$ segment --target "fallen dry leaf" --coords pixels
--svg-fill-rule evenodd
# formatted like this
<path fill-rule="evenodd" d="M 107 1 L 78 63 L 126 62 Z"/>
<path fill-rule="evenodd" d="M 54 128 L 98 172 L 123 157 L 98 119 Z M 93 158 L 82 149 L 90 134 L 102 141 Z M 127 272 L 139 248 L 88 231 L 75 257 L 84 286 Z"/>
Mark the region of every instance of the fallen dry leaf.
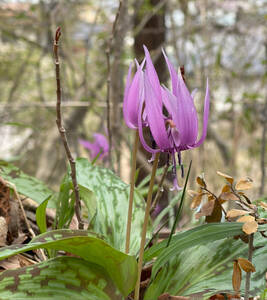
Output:
<path fill-rule="evenodd" d="M 193 190 L 189 190 L 186 192 L 190 195 L 188 196 L 194 197 L 194 196 L 199 194 L 199 192 Z"/>
<path fill-rule="evenodd" d="M 203 194 L 201 193 L 199 194 L 198 192 L 197 195 L 194 196 L 192 200 L 191 205 L 190 204 L 191 209 L 194 209 L 200 205 L 202 198 Z"/>
<path fill-rule="evenodd" d="M 227 184 L 222 188 L 222 192 L 220 193 L 226 193 L 230 192 L 231 189 L 229 185 Z"/>
<path fill-rule="evenodd" d="M 211 215 L 207 216 L 206 216 L 205 220 L 207 223 L 220 222 L 222 217 L 222 208 L 219 202 L 215 200 L 214 206 Z"/>
<path fill-rule="evenodd" d="M 12 256 L 14 257 L 10 257 L 5 259 L 1 261 L 0 262 L 0 267 L 4 269 L 4 270 L 17 269 L 21 267 L 19 260 L 17 256 Z"/>
<path fill-rule="evenodd" d="M 263 218 L 259 218 L 258 217 L 257 222 L 259 225 L 267 224 L 267 219 Z"/>
<path fill-rule="evenodd" d="M 249 235 L 253 233 L 257 232 L 258 227 L 258 223 L 256 221 L 253 221 L 249 222 L 244 223 L 243 227 L 242 225 L 242 230 L 247 234 Z"/>
<path fill-rule="evenodd" d="M 212 214 L 215 202 L 215 200 L 211 200 L 211 201 L 206 202 L 201 208 L 200 212 L 195 215 L 196 219 L 198 219 L 202 216 L 210 216 Z"/>
<path fill-rule="evenodd" d="M 248 177 L 243 177 L 245 178 L 241 178 L 235 186 L 235 189 L 238 190 L 247 190 L 252 188 L 253 186 L 253 181 L 252 179 Z"/>
<path fill-rule="evenodd" d="M 255 221 L 255 217 L 251 216 L 243 216 L 239 218 L 238 218 L 236 222 L 242 222 L 243 223 Z"/>
<path fill-rule="evenodd" d="M 256 270 L 254 266 L 249 260 L 242 258 L 238 258 L 238 263 L 242 269 L 246 272 L 255 272 Z"/>
<path fill-rule="evenodd" d="M 248 211 L 236 209 L 231 209 L 231 210 L 227 212 L 227 218 L 233 218 L 247 214 L 248 214 Z"/>
<path fill-rule="evenodd" d="M 267 210 L 267 203 L 266 203 L 262 201 L 260 202 L 260 206 L 266 210 Z"/>
<path fill-rule="evenodd" d="M 227 201 L 231 200 L 229 201 L 236 201 L 240 199 L 233 193 L 231 192 L 223 192 L 225 193 L 220 193 L 222 194 L 218 197 L 222 200 Z"/>
<path fill-rule="evenodd" d="M 223 177 L 232 185 L 234 181 L 234 178 L 230 176 L 219 171 L 217 171 L 217 174 Z"/>
<path fill-rule="evenodd" d="M 241 270 L 239 265 L 238 262 L 239 261 L 234 261 L 233 269 L 232 282 L 233 288 L 235 292 L 239 292 L 241 284 L 242 276 Z"/>
<path fill-rule="evenodd" d="M 6 239 L 8 230 L 8 226 L 6 222 L 6 219 L 4 217 L 0 216 L 0 247 L 6 246 Z"/>
<path fill-rule="evenodd" d="M 4 217 L 6 220 L 7 225 L 9 224 L 10 216 L 10 189 L 7 184 L 5 180 L 1 177 L 0 178 L 0 216 Z"/>
<path fill-rule="evenodd" d="M 206 187 L 206 183 L 205 183 L 204 179 L 199 176 L 197 176 L 196 181 L 200 186 L 205 188 Z"/>

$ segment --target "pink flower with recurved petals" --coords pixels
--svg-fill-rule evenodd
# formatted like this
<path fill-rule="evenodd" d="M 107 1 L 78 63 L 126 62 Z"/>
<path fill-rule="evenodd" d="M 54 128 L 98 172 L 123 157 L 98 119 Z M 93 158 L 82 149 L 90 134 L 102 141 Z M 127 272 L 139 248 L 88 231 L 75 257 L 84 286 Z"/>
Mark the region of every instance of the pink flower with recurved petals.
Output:
<path fill-rule="evenodd" d="M 209 107 L 210 99 L 208 81 L 207 81 L 203 120 L 202 136 L 198 139 L 198 121 L 197 112 L 194 104 L 193 97 L 194 93 L 190 94 L 181 74 L 177 73 L 164 52 L 163 52 L 170 74 L 172 85 L 172 91 L 161 85 L 147 48 L 144 45 L 145 59 L 141 66 L 138 65 L 136 73 L 132 81 L 130 80 L 131 66 L 129 70 L 124 99 L 124 118 L 127 125 L 131 128 L 138 129 L 140 140 L 144 148 L 154 156 L 156 152 L 167 152 L 172 156 L 173 164 L 174 188 L 179 190 L 176 173 L 176 163 L 175 154 L 178 154 L 179 165 L 181 165 L 181 153 L 182 151 L 198 147 L 202 144 L 206 137 L 209 113 Z M 143 134 L 143 127 L 148 126 L 156 146 L 150 146 L 145 140 Z M 164 108 L 167 113 L 163 113 Z"/>

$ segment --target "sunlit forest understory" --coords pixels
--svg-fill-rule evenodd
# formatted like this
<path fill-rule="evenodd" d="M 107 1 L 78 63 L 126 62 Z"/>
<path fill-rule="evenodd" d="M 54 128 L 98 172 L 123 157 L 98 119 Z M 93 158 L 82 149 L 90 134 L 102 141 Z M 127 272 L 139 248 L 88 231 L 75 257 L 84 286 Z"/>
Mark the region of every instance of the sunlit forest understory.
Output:
<path fill-rule="evenodd" d="M 77 0 L 13 0 L 0 3 L 0 163 L 0 299 L 36 299 L 43 298 L 65 299 L 70 295 L 75 299 L 143 299 L 147 300 L 182 299 L 267 299 L 267 251 L 266 247 L 267 157 L 267 2 L 263 0 L 134 0 Z"/>

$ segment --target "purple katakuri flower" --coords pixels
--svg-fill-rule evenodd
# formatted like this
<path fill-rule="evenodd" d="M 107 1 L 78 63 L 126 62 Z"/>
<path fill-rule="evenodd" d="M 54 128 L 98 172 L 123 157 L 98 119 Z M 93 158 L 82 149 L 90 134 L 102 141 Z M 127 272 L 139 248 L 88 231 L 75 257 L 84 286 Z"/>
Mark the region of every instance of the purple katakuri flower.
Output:
<path fill-rule="evenodd" d="M 144 97 L 138 99 L 140 103 L 138 115 L 138 125 L 140 140 L 145 149 L 155 155 L 158 151 L 171 153 L 173 161 L 174 188 L 179 189 L 176 173 L 176 168 L 175 153 L 178 153 L 179 164 L 181 165 L 181 151 L 191 149 L 200 146 L 206 137 L 209 112 L 209 96 L 208 79 L 207 83 L 204 109 L 203 126 L 201 139 L 197 140 L 198 132 L 198 121 L 196 109 L 194 105 L 193 98 L 190 94 L 181 75 L 176 73 L 174 68 L 168 59 L 164 52 L 163 53 L 170 73 L 172 84 L 172 93 L 166 87 L 161 87 L 156 71 L 154 67 L 149 52 L 144 45 L 146 64 L 146 68 L 144 72 Z M 143 136 L 143 104 L 145 107 L 146 119 L 157 148 L 155 149 L 147 144 Z M 166 117 L 163 113 L 163 105 L 169 114 Z"/>
<path fill-rule="evenodd" d="M 92 160 L 100 153 L 99 158 L 99 159 L 103 159 L 108 156 L 109 150 L 109 146 L 107 138 L 103 135 L 99 133 L 94 133 L 93 135 L 94 139 L 94 143 L 93 141 L 92 143 L 86 140 L 80 139 L 79 138 L 79 143 L 83 146 L 90 151 L 90 156 Z"/>
<path fill-rule="evenodd" d="M 131 74 L 132 72 L 132 64 L 130 64 L 130 65 L 126 82 L 126 85 L 124 93 L 123 108 L 123 114 L 125 122 L 128 127 L 132 129 L 137 129 L 138 127 L 138 113 L 141 100 L 144 96 L 144 89 L 143 76 L 144 78 L 143 67 L 145 62 L 144 60 L 140 66 L 136 60 L 136 64 L 137 70 L 133 78 L 132 78 Z"/>

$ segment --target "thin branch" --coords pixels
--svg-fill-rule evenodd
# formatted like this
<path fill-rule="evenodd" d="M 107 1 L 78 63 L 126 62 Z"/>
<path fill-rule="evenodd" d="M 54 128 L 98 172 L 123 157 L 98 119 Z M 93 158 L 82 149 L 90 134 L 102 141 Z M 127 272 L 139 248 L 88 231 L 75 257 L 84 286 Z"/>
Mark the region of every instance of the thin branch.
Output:
<path fill-rule="evenodd" d="M 50 101 L 47 101 L 43 102 L 31 102 L 15 104 L 5 104 L 7 105 L 0 104 L 0 109 L 9 108 L 19 109 L 24 108 L 33 107 L 48 108 L 53 107 L 55 106 L 54 102 Z M 61 102 L 61 107 L 92 107 L 92 103 L 91 102 L 83 101 L 69 101 L 67 98 L 62 104 Z M 104 108 L 106 107 L 106 103 L 103 102 L 102 103 L 100 99 L 97 103 L 94 103 L 94 106 L 97 107 Z"/>
<path fill-rule="evenodd" d="M 122 4 L 122 0 L 119 1 L 119 6 L 116 14 L 114 22 L 113 21 L 112 31 L 107 43 L 106 53 L 107 67 L 107 94 L 106 98 L 107 116 L 107 128 L 108 132 L 109 148 L 109 158 L 110 166 L 112 167 L 111 149 L 112 143 L 111 121 L 110 114 L 110 101 L 111 81 L 111 68 L 110 57 L 112 45 L 116 31 L 116 29 L 121 10 Z"/>
<path fill-rule="evenodd" d="M 57 117 L 56 121 L 59 132 L 64 146 L 67 157 L 68 158 L 71 170 L 71 176 L 73 184 L 74 191 L 75 197 L 75 212 L 78 222 L 79 229 L 83 229 L 83 222 L 81 216 L 81 205 L 79 193 L 79 187 L 77 182 L 76 173 L 76 163 L 71 153 L 68 143 L 65 129 L 62 124 L 61 109 L 61 92 L 60 71 L 58 51 L 59 41 L 61 35 L 61 31 L 60 26 L 56 31 L 54 41 L 54 46 L 53 48 L 55 60 L 56 79 L 57 89 L 57 102 L 56 109 Z"/>

